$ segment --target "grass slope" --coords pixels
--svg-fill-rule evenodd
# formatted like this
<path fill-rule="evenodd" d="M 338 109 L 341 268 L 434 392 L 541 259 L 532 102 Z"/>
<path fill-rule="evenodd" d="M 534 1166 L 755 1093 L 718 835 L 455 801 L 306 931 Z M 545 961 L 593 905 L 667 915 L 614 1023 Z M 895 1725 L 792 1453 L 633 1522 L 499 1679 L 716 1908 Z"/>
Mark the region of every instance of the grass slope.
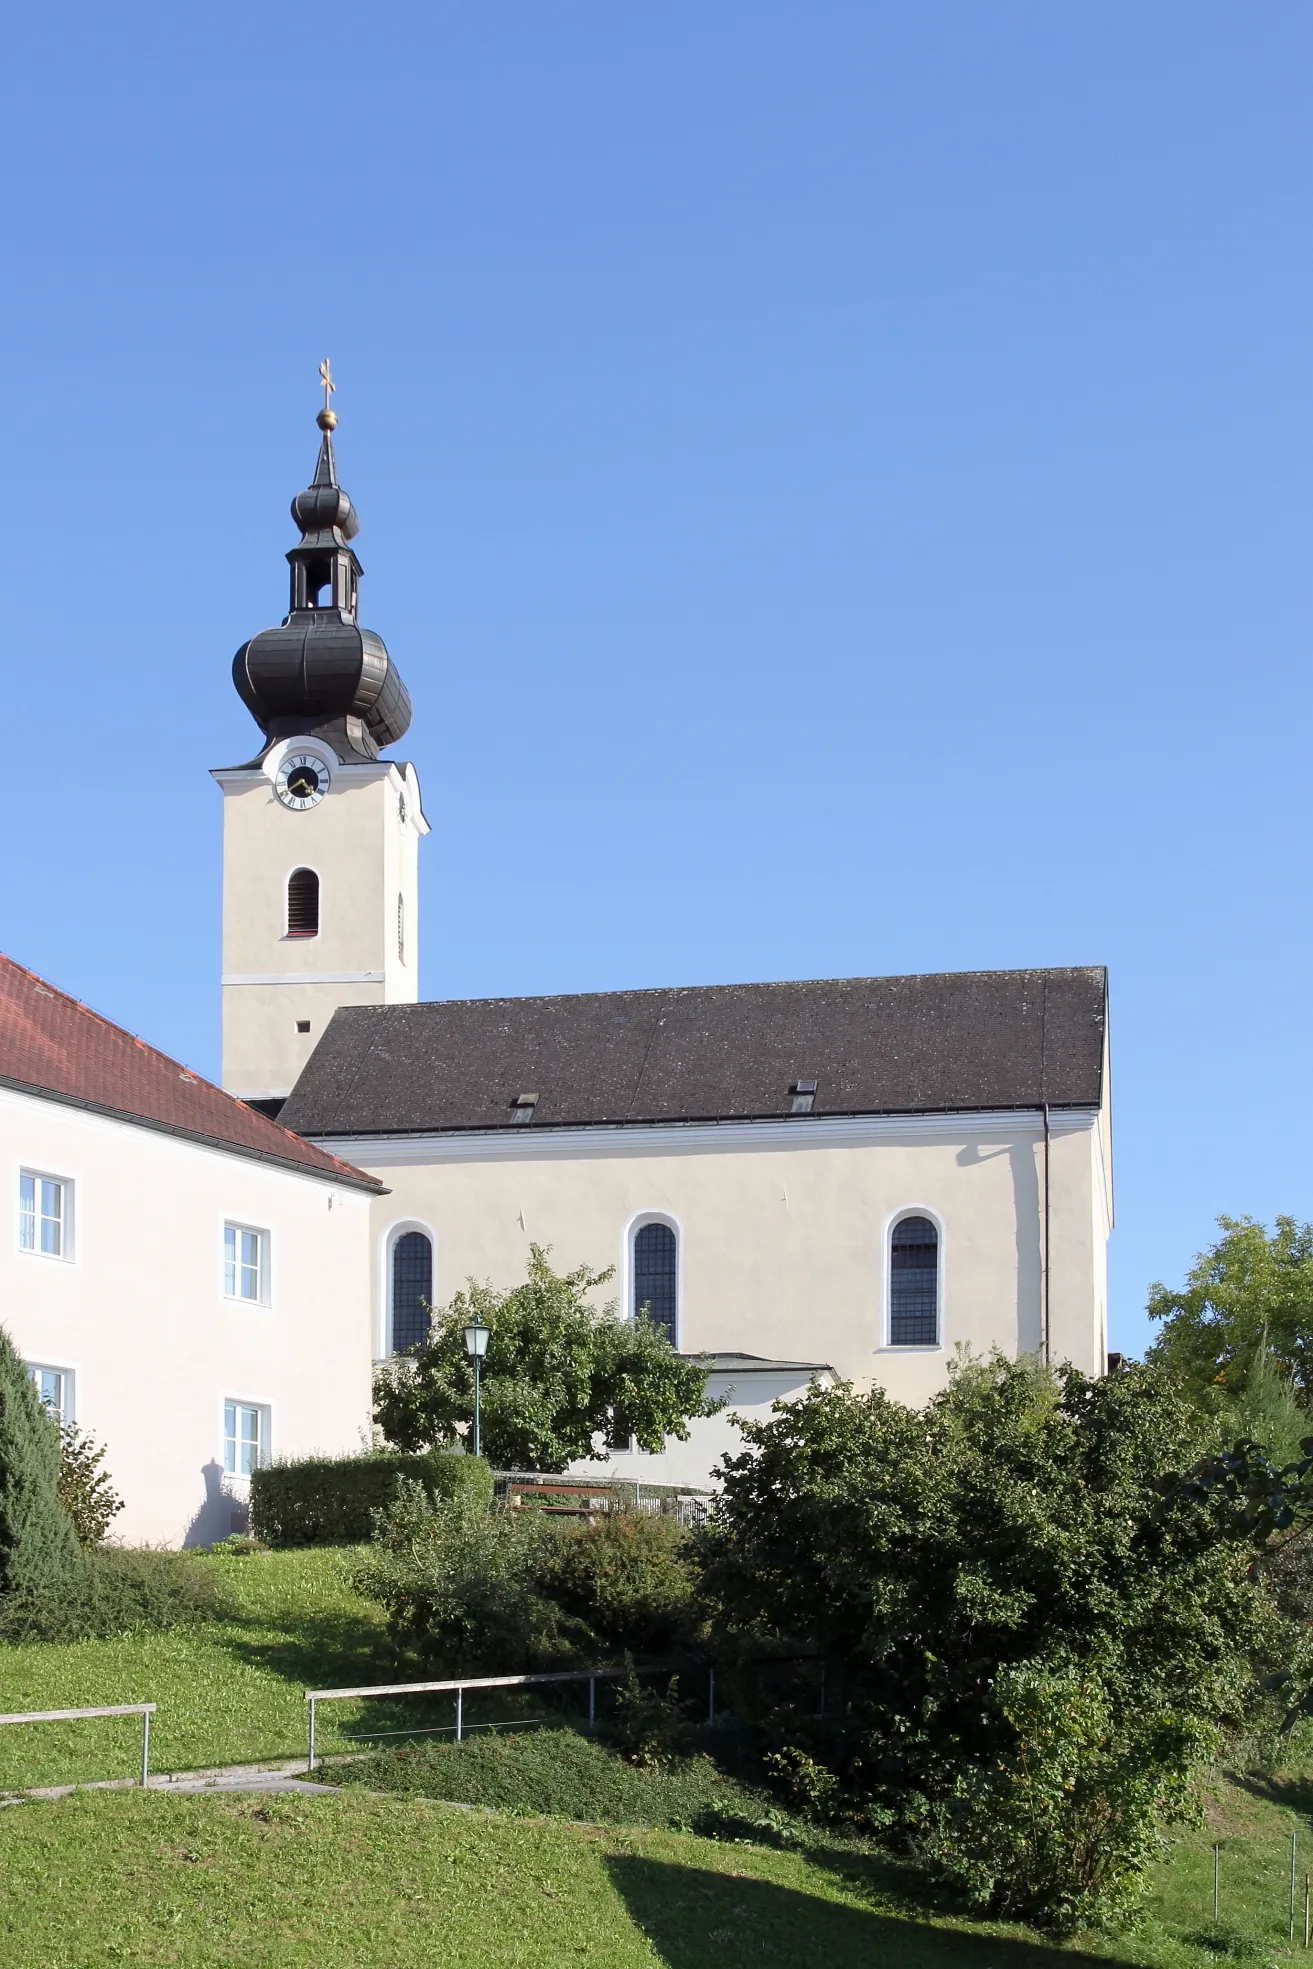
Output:
<path fill-rule="evenodd" d="M 591 1822 L 729 1834 L 754 1832 L 772 1811 L 774 1801 L 725 1775 L 705 1754 L 680 1760 L 671 1769 L 636 1769 L 605 1744 L 567 1729 L 545 1728 L 530 1733 L 475 1737 L 459 1745 L 449 1742 L 387 1752 L 347 1763 L 325 1774 L 346 1786 Z M 774 1818 L 786 1823 L 776 1808 Z"/>
<path fill-rule="evenodd" d="M 867 1969 L 887 1961 L 906 1969 L 1044 1969 L 1062 1953 L 1000 1927 L 968 1929 L 911 1918 L 883 1889 L 878 1871 L 849 1860 L 846 1870 L 792 1853 L 717 1844 L 674 1833 L 601 1830 L 345 1793 L 333 1798 L 233 1798 L 101 1792 L 0 1812 L 0 1861 L 7 1889 L 0 1910 L 0 1958 L 8 1969 L 89 1969 L 107 1964 L 303 1969 L 486 1969 L 724 1969 L 726 1960 L 796 1969 Z"/>
<path fill-rule="evenodd" d="M 218 1575 L 228 1609 L 223 1617 L 194 1627 L 94 1641 L 0 1647 L 0 1713 L 155 1700 L 160 1706 L 152 1727 L 152 1767 L 163 1771 L 294 1755 L 306 1747 L 305 1689 L 381 1680 L 374 1654 L 385 1634 L 381 1612 L 352 1592 L 346 1577 L 355 1555 L 347 1549 L 308 1550 L 204 1560 Z M 139 1758 L 139 1721 L 131 1719 L 68 1725 L 11 1726 L 0 1731 L 0 1788 L 131 1775 Z M 332 1744 L 335 1728 L 359 1726 L 359 1713 L 325 1707 L 324 1747 Z"/>

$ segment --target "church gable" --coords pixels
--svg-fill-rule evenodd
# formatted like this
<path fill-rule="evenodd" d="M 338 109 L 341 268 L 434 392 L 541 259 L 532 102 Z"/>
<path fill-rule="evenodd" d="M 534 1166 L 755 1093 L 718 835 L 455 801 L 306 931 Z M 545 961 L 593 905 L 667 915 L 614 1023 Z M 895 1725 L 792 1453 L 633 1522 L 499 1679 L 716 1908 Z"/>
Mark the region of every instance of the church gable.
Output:
<path fill-rule="evenodd" d="M 1107 973 L 1100 967 L 774 983 L 338 1009 L 280 1116 L 285 1125 L 312 1136 L 440 1132 L 522 1126 L 529 1094 L 534 1128 L 767 1118 L 798 1112 L 834 1115 L 897 1114 L 1102 1105 Z"/>

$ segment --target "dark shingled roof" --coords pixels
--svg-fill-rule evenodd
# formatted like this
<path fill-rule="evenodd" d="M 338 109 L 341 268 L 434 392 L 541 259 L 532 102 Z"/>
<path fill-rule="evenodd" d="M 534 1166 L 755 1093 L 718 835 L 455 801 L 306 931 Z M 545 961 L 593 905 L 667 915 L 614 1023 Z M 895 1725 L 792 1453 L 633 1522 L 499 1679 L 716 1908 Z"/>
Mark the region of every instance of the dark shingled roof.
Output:
<path fill-rule="evenodd" d="M 537 1094 L 531 1128 L 761 1118 L 789 1113 L 794 1081 L 816 1079 L 815 1113 L 828 1116 L 1099 1105 L 1102 1097 L 1107 973 L 1094 967 L 682 988 L 338 1009 L 279 1118 L 312 1137 L 510 1128 L 517 1096 Z"/>
<path fill-rule="evenodd" d="M 8 959 L 0 955 L 0 1086 L 52 1099 L 220 1149 L 375 1191 L 382 1188 L 378 1181 L 303 1140 Z"/>

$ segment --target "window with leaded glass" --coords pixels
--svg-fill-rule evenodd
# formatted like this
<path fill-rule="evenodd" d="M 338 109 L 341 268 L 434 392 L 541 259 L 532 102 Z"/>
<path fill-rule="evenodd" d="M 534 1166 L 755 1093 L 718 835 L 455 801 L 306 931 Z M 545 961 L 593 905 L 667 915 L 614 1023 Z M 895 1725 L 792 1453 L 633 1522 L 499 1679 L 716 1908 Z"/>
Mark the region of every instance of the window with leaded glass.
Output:
<path fill-rule="evenodd" d="M 642 1314 L 663 1331 L 673 1347 L 677 1342 L 677 1238 L 670 1225 L 660 1222 L 643 1224 L 635 1233 L 632 1242 L 632 1311 L 635 1316 Z"/>
<path fill-rule="evenodd" d="M 423 1343 L 428 1337 L 433 1288 L 433 1247 L 428 1235 L 413 1230 L 397 1238 L 392 1251 L 392 1352 L 398 1353 Z"/>
<path fill-rule="evenodd" d="M 893 1228 L 890 1255 L 890 1304 L 889 1343 L 894 1346 L 933 1346 L 939 1344 L 938 1233 L 933 1223 L 925 1216 L 915 1215 L 900 1219 Z"/>

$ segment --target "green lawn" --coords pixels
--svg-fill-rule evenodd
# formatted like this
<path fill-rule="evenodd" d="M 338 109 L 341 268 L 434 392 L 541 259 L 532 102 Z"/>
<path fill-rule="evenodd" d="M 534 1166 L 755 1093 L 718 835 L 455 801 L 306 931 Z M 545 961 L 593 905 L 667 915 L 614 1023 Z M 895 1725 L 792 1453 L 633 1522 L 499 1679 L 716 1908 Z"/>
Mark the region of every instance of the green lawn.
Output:
<path fill-rule="evenodd" d="M 173 1797 L 127 1793 L 84 1794 L 0 1813 L 0 1858 L 6 1890 L 0 1910 L 0 1958 L 8 1969 L 90 1969 L 113 1963 L 336 1969 L 483 1969 L 651 1969 L 723 1969 L 726 1963 L 779 1965 L 779 1969 L 868 1969 L 886 1961 L 907 1969 L 1042 1969 L 1073 1958 L 1018 1932 L 911 1918 L 874 1869 L 855 1859 L 834 1866 L 792 1854 L 668 1833 L 604 1830 L 344 1793 L 332 1798 Z"/>
<path fill-rule="evenodd" d="M 796 1969 L 882 1962 L 923 1969 L 1041 1969 L 1080 1957 L 1153 1969 L 1202 1969 L 1221 1960 L 1261 1966 L 1288 1955 L 1290 1830 L 1298 1831 L 1299 1916 L 1295 1954 L 1302 1959 L 1304 1870 L 1313 1871 L 1313 1786 L 1300 1774 L 1219 1784 L 1206 1829 L 1182 1835 L 1153 1877 L 1146 1919 L 1135 1930 L 1057 1948 L 1024 1931 L 957 1918 L 915 1877 L 847 1847 L 793 1849 L 637 1827 L 638 1822 L 701 1825 L 753 1816 L 754 1803 L 699 1758 L 668 1780 L 618 1767 L 595 1744 L 523 1736 L 518 1746 L 485 1736 L 458 1750 L 433 1737 L 418 1756 L 340 1768 L 341 1775 L 400 1787 L 382 1798 L 353 1782 L 336 1797 L 250 1799 L 108 1792 L 0 1809 L 0 1961 L 6 1969 L 109 1963 L 378 1965 L 661 1964 L 680 1969 L 733 1960 Z M 305 1747 L 304 1689 L 374 1681 L 386 1675 L 380 1618 L 347 1584 L 353 1553 L 334 1550 L 211 1559 L 227 1597 L 224 1616 L 194 1628 L 113 1641 L 0 1648 L 0 1711 L 154 1699 L 153 1768 L 165 1770 L 292 1756 Z M 135 1769 L 138 1725 L 113 1723 L 0 1729 L 0 1788 L 128 1775 Z M 404 1704 L 336 1705 L 322 1712 L 320 1742 L 330 1752 L 346 1732 L 450 1721 L 445 1700 L 429 1714 Z M 511 1810 L 458 1812 L 413 1795 L 435 1791 Z M 1212 1924 L 1212 1847 L 1221 1843 L 1221 1924 Z M 565 1822 L 595 1816 L 610 1828 Z"/>
<path fill-rule="evenodd" d="M 380 1611 L 351 1591 L 345 1576 L 355 1556 L 349 1549 L 314 1549 L 205 1560 L 220 1579 L 229 1610 L 223 1618 L 193 1627 L 110 1640 L 0 1647 L 0 1713 L 154 1700 L 160 1705 L 152 1727 L 152 1768 L 170 1770 L 294 1755 L 305 1747 L 305 1688 L 362 1684 L 381 1679 L 374 1656 L 385 1631 Z M 0 1788 L 128 1775 L 139 1760 L 139 1721 L 132 1719 L 69 1725 L 12 1726 L 0 1730 Z M 326 1706 L 322 1736 L 330 1748 L 340 1727 L 363 1727 L 358 1708 Z"/>

